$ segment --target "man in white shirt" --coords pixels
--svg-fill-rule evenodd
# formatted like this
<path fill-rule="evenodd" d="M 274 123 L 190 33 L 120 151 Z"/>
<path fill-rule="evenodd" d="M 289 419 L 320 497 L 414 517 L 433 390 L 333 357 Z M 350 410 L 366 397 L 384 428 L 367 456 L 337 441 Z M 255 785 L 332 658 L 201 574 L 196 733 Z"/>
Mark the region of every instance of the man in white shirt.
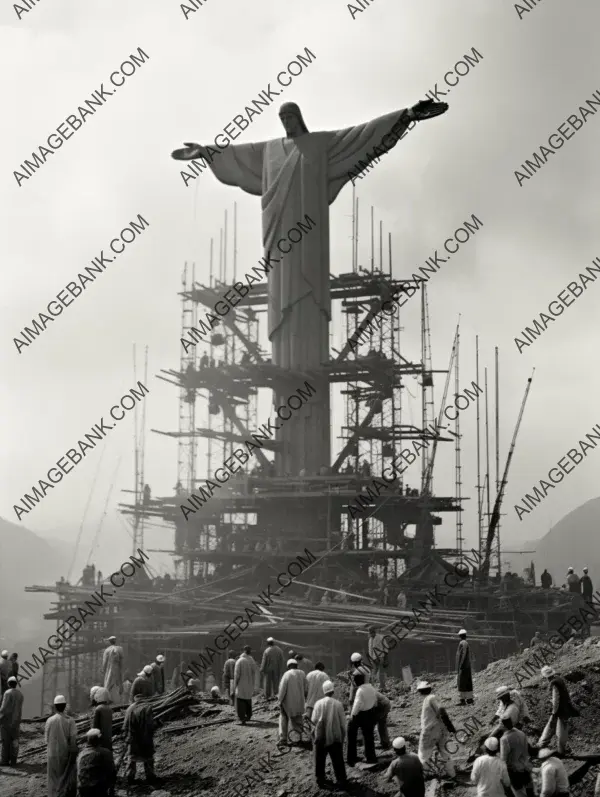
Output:
<path fill-rule="evenodd" d="M 510 789 L 510 780 L 505 762 L 498 757 L 499 743 L 497 738 L 489 737 L 484 744 L 487 753 L 475 759 L 471 776 L 471 783 L 477 787 L 477 797 L 505 797 L 506 793 L 505 788 Z"/>
<path fill-rule="evenodd" d="M 439 757 L 445 768 L 446 775 L 452 779 L 455 775 L 455 768 L 450 756 L 445 747 L 449 736 L 449 732 L 454 733 L 455 729 L 451 722 L 445 709 L 441 707 L 428 682 L 422 681 L 417 684 L 416 689 L 424 697 L 421 715 L 421 732 L 419 742 L 418 755 L 424 769 L 437 749 Z"/>
<path fill-rule="evenodd" d="M 541 786 L 540 797 L 568 797 L 569 793 L 569 779 L 563 764 L 561 760 L 555 757 L 554 752 L 548 748 L 542 748 L 538 754 L 538 759 L 542 760 L 541 775 Z"/>
<path fill-rule="evenodd" d="M 321 687 L 325 696 L 316 701 L 312 716 L 313 723 L 315 774 L 318 787 L 326 785 L 325 771 L 327 756 L 330 757 L 338 786 L 343 786 L 347 785 L 346 771 L 343 756 L 343 747 L 347 732 L 347 723 L 342 703 L 333 697 L 334 693 L 334 685 L 330 680 L 326 680 Z"/>
<path fill-rule="evenodd" d="M 306 705 L 306 710 L 305 715 L 311 720 L 313 709 L 318 699 L 322 699 L 323 693 L 323 686 L 326 681 L 329 681 L 329 677 L 324 671 L 324 664 L 321 662 L 317 662 L 314 669 L 306 675 L 307 688 Z"/>
<path fill-rule="evenodd" d="M 367 763 L 377 763 L 377 758 L 375 753 L 374 728 L 377 721 L 377 693 L 374 687 L 370 684 L 365 683 L 365 676 L 361 672 L 353 676 L 356 689 L 356 693 L 352 707 L 348 731 L 347 764 L 352 767 L 356 764 L 357 756 L 357 738 L 358 728 L 362 730 L 364 742 L 365 756 Z"/>

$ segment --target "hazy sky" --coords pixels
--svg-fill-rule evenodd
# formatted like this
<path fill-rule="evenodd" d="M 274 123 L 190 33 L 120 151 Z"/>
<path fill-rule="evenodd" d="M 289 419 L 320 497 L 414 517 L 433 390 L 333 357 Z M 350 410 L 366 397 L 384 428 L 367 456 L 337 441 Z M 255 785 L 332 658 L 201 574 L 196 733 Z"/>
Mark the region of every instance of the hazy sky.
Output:
<path fill-rule="evenodd" d="M 521 523 L 512 507 L 600 418 L 595 345 L 600 288 L 594 284 L 536 341 L 520 355 L 513 340 L 600 251 L 597 146 L 600 124 L 594 117 L 521 189 L 513 173 L 600 85 L 597 39 L 600 8 L 593 0 L 578 1 L 546 0 L 520 19 L 511 1 L 421 0 L 417 4 L 379 0 L 353 19 L 345 3 L 331 0 L 294 3 L 271 0 L 210 0 L 186 20 L 178 2 L 159 0 L 57 0 L 41 3 L 19 19 L 7 1 L 0 12 L 0 60 L 3 78 L 3 145 L 1 153 L 2 250 L 0 515 L 15 522 L 14 504 L 133 385 L 132 344 L 149 347 L 147 428 L 176 430 L 178 422 L 177 390 L 154 377 L 163 368 L 177 368 L 180 355 L 180 286 L 183 261 L 196 260 L 198 279 L 207 280 L 210 237 L 218 238 L 224 210 L 238 203 L 240 271 L 261 257 L 259 199 L 222 185 L 207 171 L 186 188 L 169 151 L 189 140 L 207 143 L 307 46 L 317 58 L 288 88 L 285 99 L 298 101 L 310 130 L 342 128 L 415 103 L 474 46 L 484 58 L 451 90 L 449 114 L 420 125 L 357 185 L 361 209 L 360 263 L 368 264 L 368 217 L 370 204 L 393 237 L 394 275 L 407 277 L 474 212 L 485 226 L 430 281 L 429 298 L 434 367 L 445 368 L 458 315 L 462 318 L 461 383 L 474 380 L 474 337 L 479 334 L 482 362 L 492 370 L 494 345 L 501 352 L 501 445 L 503 465 L 528 375 L 537 368 L 506 492 L 503 538 L 509 545 L 539 536 L 567 512 L 597 494 L 600 453 L 595 451 Z M 112 482 L 114 487 L 95 559 L 103 570 L 119 563 L 131 546 L 113 507 L 133 481 L 133 413 L 108 434 L 103 453 L 95 449 L 22 520 L 37 533 L 73 541 L 98 472 L 82 548 L 90 548 Z M 149 228 L 20 355 L 12 339 L 139 213 L 151 224 Z M 30 179 L 19 187 L 12 173 L 86 98 L 139 46 L 151 57 Z M 331 269 L 335 274 L 351 270 L 351 185 L 346 186 L 331 209 Z M 155 494 L 169 493 L 176 480 L 176 442 L 148 433 L 145 472 Z M 463 413 L 463 493 L 475 497 L 474 408 Z M 239 143 L 282 136 L 276 101 L 238 138 Z M 434 488 L 441 494 L 453 493 L 453 450 L 440 453 Z M 415 319 L 408 310 L 404 321 L 407 355 L 418 355 Z M 465 515 L 465 537 L 475 542 L 475 500 L 469 501 Z M 170 533 L 153 531 L 145 546 L 170 548 Z M 451 518 L 437 537 L 441 546 L 454 542 L 454 526 Z M 331 341 L 339 349 L 344 333 L 337 323 Z"/>

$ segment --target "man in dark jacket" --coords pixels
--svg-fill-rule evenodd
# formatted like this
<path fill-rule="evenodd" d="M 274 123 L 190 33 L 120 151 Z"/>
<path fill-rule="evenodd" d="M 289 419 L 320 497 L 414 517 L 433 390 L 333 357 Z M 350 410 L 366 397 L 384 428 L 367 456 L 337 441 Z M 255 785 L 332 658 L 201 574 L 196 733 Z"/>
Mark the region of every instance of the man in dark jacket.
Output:
<path fill-rule="evenodd" d="M 110 699 L 109 689 L 101 687 L 96 690 L 94 697 L 95 706 L 91 723 L 91 727 L 99 730 L 101 734 L 99 742 L 100 746 L 108 750 L 112 751 L 112 709 L 109 705 Z"/>
<path fill-rule="evenodd" d="M 77 758 L 77 784 L 79 797 L 108 797 L 116 781 L 116 772 L 112 752 L 100 745 L 101 732 L 96 728 L 88 730 L 86 737 L 86 745 Z"/>
<path fill-rule="evenodd" d="M 551 574 L 545 569 L 541 575 L 540 580 L 542 588 L 546 589 L 550 589 L 552 585 L 553 581 Z"/>
<path fill-rule="evenodd" d="M 134 680 L 130 692 L 130 702 L 133 704 L 135 696 L 139 694 L 145 697 L 151 697 L 154 693 L 154 687 L 153 670 L 151 665 L 146 665 Z"/>
<path fill-rule="evenodd" d="M 581 578 L 581 589 L 583 597 L 585 601 L 591 601 L 593 594 L 593 585 L 588 573 L 588 568 L 584 566 L 583 571 L 583 575 Z"/>
<path fill-rule="evenodd" d="M 146 779 L 149 784 L 154 784 L 158 782 L 154 769 L 154 735 L 159 723 L 154 717 L 151 707 L 140 694 L 135 694 L 133 705 L 129 706 L 125 715 L 123 727 L 125 742 L 129 751 L 129 760 L 127 770 L 127 786 L 134 784 L 138 762 L 143 763 Z"/>
<path fill-rule="evenodd" d="M 19 747 L 20 726 L 22 717 L 22 710 L 24 698 L 22 693 L 18 686 L 16 676 L 9 676 L 7 684 L 7 689 L 2 698 L 0 708 L 0 725 L 1 757 L 0 762 L 2 766 L 16 766 Z"/>
<path fill-rule="evenodd" d="M 459 693 L 459 705 L 473 704 L 473 686 L 470 657 L 470 652 L 468 643 L 466 639 L 467 635 L 466 630 L 461 629 L 458 634 L 460 639 L 456 654 L 457 686 Z"/>
<path fill-rule="evenodd" d="M 561 676 L 557 675 L 553 668 L 547 665 L 541 669 L 541 674 L 548 682 L 551 688 L 551 695 L 552 705 L 551 714 L 538 743 L 538 748 L 547 748 L 555 732 L 557 737 L 557 753 L 565 755 L 568 738 L 568 720 L 572 717 L 580 716 L 578 710 L 573 706 L 566 682 Z"/>

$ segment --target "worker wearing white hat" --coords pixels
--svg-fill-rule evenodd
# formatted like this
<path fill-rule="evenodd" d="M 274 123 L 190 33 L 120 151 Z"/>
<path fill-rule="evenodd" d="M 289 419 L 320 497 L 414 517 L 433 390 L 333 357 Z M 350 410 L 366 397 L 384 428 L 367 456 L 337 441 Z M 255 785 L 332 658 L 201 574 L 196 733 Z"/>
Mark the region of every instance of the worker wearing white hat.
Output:
<path fill-rule="evenodd" d="M 4 649 L 0 655 L 0 700 L 8 687 L 7 681 L 12 674 L 12 665 L 9 659 L 9 652 Z"/>
<path fill-rule="evenodd" d="M 567 574 L 567 585 L 569 592 L 577 593 L 581 593 L 581 585 L 579 576 L 575 573 L 573 567 L 569 567 Z"/>
<path fill-rule="evenodd" d="M 588 567 L 583 567 L 583 573 L 580 584 L 583 597 L 585 601 L 592 601 L 593 591 L 593 584 L 588 572 Z"/>
<path fill-rule="evenodd" d="M 116 636 L 112 635 L 108 639 L 109 645 L 104 651 L 102 660 L 103 686 L 108 689 L 112 702 L 119 705 L 122 702 L 123 692 L 123 680 L 124 656 L 123 647 L 116 645 Z"/>
<path fill-rule="evenodd" d="M 467 641 L 467 630 L 461 629 L 458 633 L 459 641 L 456 654 L 457 686 L 459 693 L 459 705 L 473 704 L 473 686 L 469 645 Z"/>
<path fill-rule="evenodd" d="M 437 750 L 439 757 L 445 768 L 446 774 L 452 779 L 455 775 L 455 767 L 446 748 L 449 733 L 454 733 L 455 729 L 445 709 L 440 704 L 433 692 L 430 684 L 426 681 L 417 682 L 416 690 L 424 697 L 421 714 L 421 731 L 419 740 L 418 757 L 425 768 Z"/>
<path fill-rule="evenodd" d="M 406 753 L 406 740 L 402 737 L 398 737 L 393 740 L 392 745 L 394 752 L 394 758 L 386 772 L 384 778 L 384 782 L 390 782 L 395 779 L 400 789 L 399 793 L 406 797 L 424 797 L 425 789 L 424 771 L 419 757 L 413 753 Z"/>
<path fill-rule="evenodd" d="M 2 699 L 0 709 L 0 726 L 1 754 L 0 765 L 5 766 L 16 766 L 18 757 L 20 728 L 22 717 L 22 710 L 24 698 L 23 694 L 19 688 L 17 678 L 13 675 L 7 679 L 7 689 Z"/>
<path fill-rule="evenodd" d="M 282 676 L 285 670 L 285 661 L 284 654 L 281 648 L 276 645 L 273 638 L 269 636 L 262 658 L 260 666 L 260 672 L 264 679 L 264 684 L 265 696 L 268 701 L 276 698 Z"/>
<path fill-rule="evenodd" d="M 112 751 L 112 709 L 109 704 L 110 702 L 110 693 L 105 687 L 99 687 L 96 692 L 94 698 L 96 703 L 91 722 L 91 727 L 100 731 L 101 735 L 100 745 L 105 748 Z"/>
<path fill-rule="evenodd" d="M 541 772 L 541 786 L 540 797 L 566 797 L 570 794 L 569 779 L 565 768 L 561 760 L 555 756 L 554 751 L 548 748 L 541 748 L 538 754 L 538 759 L 542 761 Z"/>
<path fill-rule="evenodd" d="M 77 730 L 75 720 L 65 715 L 66 699 L 63 695 L 57 695 L 54 700 L 54 708 L 55 712 L 45 723 L 45 739 L 47 746 L 47 785 L 48 797 L 62 797 L 64 784 L 69 782 L 75 773 L 75 754 L 77 750 Z"/>
<path fill-rule="evenodd" d="M 77 759 L 77 780 L 78 794 L 82 797 L 104 797 L 113 789 L 116 779 L 116 770 L 112 753 L 101 745 L 101 732 L 96 728 L 92 728 L 86 734 L 86 745 L 80 753 Z"/>
<path fill-rule="evenodd" d="M 508 686 L 501 686 L 495 689 L 499 702 L 497 710 L 491 722 L 494 726 L 492 730 L 488 735 L 499 739 L 503 734 L 505 729 L 502 723 L 502 719 L 510 718 L 512 725 L 516 727 L 519 722 L 520 725 L 520 712 L 519 707 L 516 702 L 512 700 L 512 692 Z"/>
<path fill-rule="evenodd" d="M 287 660 L 287 669 L 281 680 L 278 692 L 278 700 L 280 708 L 279 731 L 279 744 L 288 745 L 288 731 L 292 730 L 299 734 L 299 740 L 302 740 L 303 724 L 303 715 L 305 711 L 305 700 L 308 690 L 305 673 L 299 669 L 296 658 Z"/>
<path fill-rule="evenodd" d="M 474 761 L 471 777 L 471 783 L 477 787 L 477 797 L 503 797 L 510 788 L 511 784 L 506 764 L 498 755 L 499 747 L 499 740 L 494 737 L 490 737 L 484 742 L 485 752 Z"/>
<path fill-rule="evenodd" d="M 568 724 L 571 717 L 579 716 L 579 712 L 572 704 L 566 681 L 553 670 L 548 664 L 541 668 L 541 675 L 546 679 L 550 686 L 552 707 L 550 716 L 537 745 L 541 748 L 547 747 L 556 732 L 558 754 L 565 755 L 568 738 Z"/>
<path fill-rule="evenodd" d="M 314 669 L 306 675 L 307 692 L 306 699 L 306 717 L 311 720 L 313 710 L 317 700 L 321 699 L 323 695 L 323 687 L 324 683 L 330 681 L 329 677 L 325 671 L 325 665 L 321 662 L 316 662 Z"/>
<path fill-rule="evenodd" d="M 356 692 L 356 687 L 353 678 L 358 673 L 364 675 L 366 684 L 371 683 L 371 670 L 367 665 L 363 663 L 362 656 L 360 653 L 356 652 L 352 654 L 350 659 L 351 663 L 351 668 L 349 672 L 350 691 L 349 700 L 351 706 L 354 700 Z"/>
<path fill-rule="evenodd" d="M 158 654 L 155 659 L 152 665 L 152 675 L 154 694 L 163 694 L 165 690 L 165 677 L 164 668 L 165 656 L 161 654 Z"/>
<path fill-rule="evenodd" d="M 326 762 L 329 755 L 338 786 L 344 787 L 348 784 L 343 754 L 344 741 L 347 737 L 347 721 L 342 703 L 334 697 L 335 686 L 331 680 L 326 680 L 322 685 L 323 697 L 316 701 L 312 715 L 312 725 L 315 730 L 314 748 L 315 774 L 317 784 L 320 788 L 326 785 Z"/>
<path fill-rule="evenodd" d="M 135 697 L 139 694 L 143 697 L 151 697 L 153 694 L 153 671 L 151 665 L 146 665 L 134 680 L 130 692 L 130 703 L 134 702 Z"/>

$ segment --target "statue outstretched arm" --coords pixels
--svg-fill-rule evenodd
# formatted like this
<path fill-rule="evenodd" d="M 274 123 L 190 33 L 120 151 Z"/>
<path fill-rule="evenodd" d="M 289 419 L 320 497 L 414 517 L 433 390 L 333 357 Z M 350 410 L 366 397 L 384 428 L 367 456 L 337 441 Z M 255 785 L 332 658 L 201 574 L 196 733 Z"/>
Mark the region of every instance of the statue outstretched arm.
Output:
<path fill-rule="evenodd" d="M 230 144 L 223 149 L 208 147 L 192 142 L 185 142 L 184 147 L 173 151 L 171 157 L 176 160 L 194 160 L 200 157 L 208 165 L 218 180 L 226 185 L 237 187 L 250 194 L 262 196 L 262 181 L 263 165 L 266 148 L 266 142 L 235 145 Z"/>

